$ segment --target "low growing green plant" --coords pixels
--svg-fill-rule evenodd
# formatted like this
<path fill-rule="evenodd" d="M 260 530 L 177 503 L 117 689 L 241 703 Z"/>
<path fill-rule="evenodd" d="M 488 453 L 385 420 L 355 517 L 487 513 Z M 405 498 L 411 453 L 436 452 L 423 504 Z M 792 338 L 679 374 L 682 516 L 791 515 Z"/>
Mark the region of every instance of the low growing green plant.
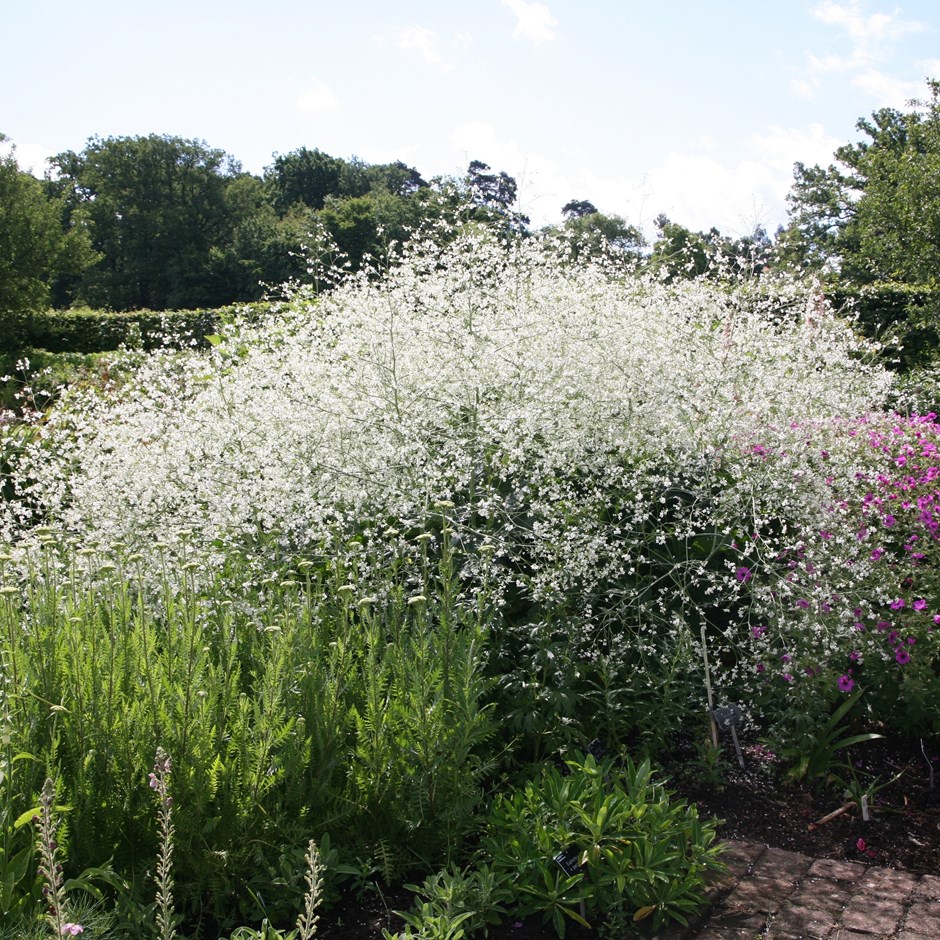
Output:
<path fill-rule="evenodd" d="M 588 925 L 588 916 L 604 917 L 625 910 L 635 922 L 650 918 L 655 929 L 673 920 L 684 924 L 703 902 L 706 873 L 721 869 L 720 846 L 715 844 L 715 822 L 700 820 L 695 808 L 675 799 L 655 778 L 648 759 L 637 765 L 629 758 L 621 769 L 610 758 L 600 762 L 590 755 L 567 761 L 567 775 L 555 767 L 544 770 L 541 777 L 496 798 L 489 819 L 483 850 L 491 857 L 493 870 L 513 890 L 512 911 L 521 916 L 539 913 L 563 937 L 568 920 Z"/>
<path fill-rule="evenodd" d="M 505 906 L 512 898 L 513 892 L 506 882 L 505 874 L 499 876 L 490 865 L 483 865 L 478 868 L 469 870 L 442 870 L 429 877 L 420 885 L 408 884 L 406 888 L 416 893 L 415 906 L 411 912 L 395 912 L 405 920 L 407 926 L 417 931 L 420 936 L 438 935 L 442 929 L 451 930 L 458 927 L 472 934 L 480 932 L 487 936 L 490 927 L 500 923 L 502 915 L 508 913 Z"/>
<path fill-rule="evenodd" d="M 843 721 L 863 694 L 859 691 L 847 698 L 824 723 L 808 725 L 800 729 L 799 735 L 790 743 L 780 748 L 779 752 L 790 764 L 785 777 L 792 782 L 800 783 L 806 781 L 821 786 L 841 782 L 837 772 L 838 752 L 850 746 L 883 737 L 881 734 L 871 732 L 851 734 L 851 730 Z"/>

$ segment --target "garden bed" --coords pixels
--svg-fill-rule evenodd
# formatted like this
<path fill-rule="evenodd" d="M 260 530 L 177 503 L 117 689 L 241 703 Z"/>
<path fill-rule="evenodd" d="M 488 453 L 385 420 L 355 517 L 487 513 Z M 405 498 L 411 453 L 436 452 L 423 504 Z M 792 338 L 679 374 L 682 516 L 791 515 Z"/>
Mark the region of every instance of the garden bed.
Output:
<path fill-rule="evenodd" d="M 721 839 L 759 843 L 820 858 L 855 861 L 916 873 L 936 873 L 940 868 L 940 781 L 930 788 L 929 768 L 920 749 L 920 739 L 884 739 L 866 743 L 851 754 L 867 777 L 888 781 L 902 776 L 878 793 L 868 823 L 863 821 L 856 806 L 823 823 L 818 822 L 845 803 L 838 787 L 818 789 L 808 785 L 787 786 L 780 782 L 781 765 L 756 738 L 741 740 L 745 769 L 734 763 L 720 766 L 721 783 L 704 784 L 694 745 L 688 741 L 677 746 L 667 764 L 671 788 L 697 806 L 702 818 L 717 817 L 723 821 L 718 829 Z M 402 926 L 394 910 L 408 910 L 414 900 L 411 892 L 398 888 L 366 895 L 361 902 L 324 915 L 318 935 L 328 940 L 381 940 L 383 928 L 393 932 Z M 557 937 L 552 927 L 533 917 L 523 921 L 510 921 L 490 930 L 491 937 L 511 936 L 515 940 L 547 940 Z M 568 939 L 598 935 L 573 923 L 566 932 Z M 940 756 L 925 742 L 927 753 L 936 768 Z"/>

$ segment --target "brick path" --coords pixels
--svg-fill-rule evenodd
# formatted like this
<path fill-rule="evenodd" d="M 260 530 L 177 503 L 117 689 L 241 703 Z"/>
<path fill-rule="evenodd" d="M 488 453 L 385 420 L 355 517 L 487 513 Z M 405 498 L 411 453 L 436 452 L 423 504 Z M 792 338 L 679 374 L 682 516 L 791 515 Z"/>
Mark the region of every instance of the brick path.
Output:
<path fill-rule="evenodd" d="M 791 852 L 750 843 L 730 842 L 724 858 L 729 870 L 711 888 L 712 907 L 688 929 L 670 929 L 659 934 L 661 940 L 846 940 L 940 940 L 940 876 L 918 875 L 851 862 L 812 858 Z"/>

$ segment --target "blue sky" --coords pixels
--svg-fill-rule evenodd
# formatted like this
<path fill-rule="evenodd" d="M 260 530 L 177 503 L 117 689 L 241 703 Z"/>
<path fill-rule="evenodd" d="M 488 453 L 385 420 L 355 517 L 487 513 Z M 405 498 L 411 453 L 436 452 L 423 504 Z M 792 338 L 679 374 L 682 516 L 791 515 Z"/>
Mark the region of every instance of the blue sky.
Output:
<path fill-rule="evenodd" d="M 859 138 L 854 122 L 882 106 L 905 108 L 908 99 L 926 96 L 925 78 L 940 77 L 940 5 L 933 0 L 750 0 L 350 0 L 326 3 L 319 0 L 150 0 L 4 0 L 4 54 L 0 63 L 0 130 L 16 143 L 19 162 L 41 176 L 46 156 L 68 149 L 81 150 L 88 138 L 156 133 L 198 138 L 225 150 L 254 173 L 272 162 L 272 154 L 305 146 L 373 162 L 403 159 L 427 177 L 460 174 L 474 158 L 517 177 L 521 207 L 538 223 L 555 222 L 568 199 L 585 199 L 648 230 L 659 212 L 695 230 L 715 225 L 728 235 L 741 235 L 760 223 L 771 230 L 786 219 L 785 201 L 795 161 L 828 163 L 836 146 Z"/>

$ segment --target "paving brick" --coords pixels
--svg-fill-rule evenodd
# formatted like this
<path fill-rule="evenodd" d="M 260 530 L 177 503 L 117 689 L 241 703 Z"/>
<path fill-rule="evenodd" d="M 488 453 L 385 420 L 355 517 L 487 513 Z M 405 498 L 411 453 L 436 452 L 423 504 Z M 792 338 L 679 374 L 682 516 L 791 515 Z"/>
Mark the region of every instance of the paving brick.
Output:
<path fill-rule="evenodd" d="M 847 906 L 855 895 L 852 883 L 808 878 L 801 883 L 795 898 L 800 904 L 835 913 L 840 911 Z"/>
<path fill-rule="evenodd" d="M 905 912 L 904 904 L 899 900 L 880 894 L 864 894 L 856 896 L 842 914 L 842 925 L 848 929 L 879 936 L 891 936 L 898 930 Z"/>
<path fill-rule="evenodd" d="M 723 906 L 730 911 L 767 914 L 776 913 L 794 890 L 796 882 L 787 878 L 775 878 L 752 875 L 741 881 L 738 885 L 724 900 Z"/>
<path fill-rule="evenodd" d="M 940 877 L 924 874 L 920 878 L 914 892 L 914 897 L 935 900 L 940 900 Z"/>
<path fill-rule="evenodd" d="M 837 917 L 833 913 L 787 902 L 773 920 L 771 926 L 772 936 L 783 938 L 794 938 L 794 940 L 826 940 L 837 925 Z"/>
<path fill-rule="evenodd" d="M 819 859 L 812 862 L 808 872 L 808 876 L 828 879 L 850 883 L 858 882 L 868 870 L 868 866 L 857 862 L 831 859 Z"/>
<path fill-rule="evenodd" d="M 830 936 L 829 940 L 872 940 L 873 934 L 866 932 L 861 932 L 846 928 L 837 928 Z M 885 935 L 890 937 L 893 935 Z"/>
<path fill-rule="evenodd" d="M 758 860 L 767 850 L 766 846 L 750 843 L 730 841 L 724 843 L 725 848 L 720 859 L 729 867 L 726 875 L 719 875 L 714 878 L 716 882 L 726 881 L 735 882 L 745 875 Z"/>
<path fill-rule="evenodd" d="M 754 940 L 755 937 L 762 936 L 766 922 L 766 918 L 760 915 L 735 913 L 724 911 L 717 911 L 713 917 L 709 920 L 702 932 L 696 935 L 695 940 Z"/>
<path fill-rule="evenodd" d="M 918 884 L 919 880 L 918 876 L 909 873 L 887 868 L 872 867 L 868 869 L 866 873 L 858 883 L 858 888 L 861 893 L 866 894 L 875 893 L 889 895 L 900 901 L 911 895 Z"/>
<path fill-rule="evenodd" d="M 811 866 L 814 860 L 802 854 L 774 848 L 769 848 L 754 865 L 753 872 L 754 876 L 764 876 L 771 875 L 776 878 L 787 878 L 794 881 L 804 876 Z"/>
<path fill-rule="evenodd" d="M 902 927 L 913 936 L 935 940 L 940 937 L 940 902 L 934 901 L 921 901 L 916 899 L 908 910 Z"/>

